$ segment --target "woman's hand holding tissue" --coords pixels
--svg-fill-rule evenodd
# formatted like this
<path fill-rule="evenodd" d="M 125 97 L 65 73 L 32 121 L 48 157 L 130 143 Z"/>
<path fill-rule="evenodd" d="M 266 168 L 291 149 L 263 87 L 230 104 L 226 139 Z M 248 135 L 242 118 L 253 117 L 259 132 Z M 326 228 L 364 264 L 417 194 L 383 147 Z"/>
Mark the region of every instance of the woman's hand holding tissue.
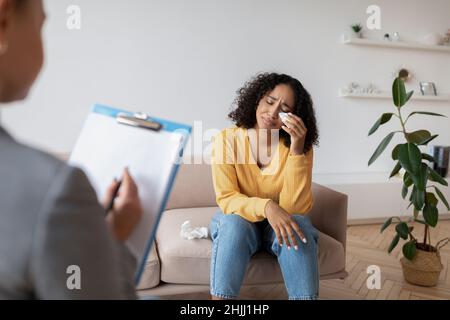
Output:
<path fill-rule="evenodd" d="M 304 148 L 307 131 L 308 131 L 302 119 L 296 115 L 289 113 L 289 114 L 281 116 L 282 120 L 284 124 L 281 128 L 285 131 L 290 135 L 291 139 L 291 143 L 290 150 L 291 154 L 296 155 L 300 155 L 304 153 Z"/>

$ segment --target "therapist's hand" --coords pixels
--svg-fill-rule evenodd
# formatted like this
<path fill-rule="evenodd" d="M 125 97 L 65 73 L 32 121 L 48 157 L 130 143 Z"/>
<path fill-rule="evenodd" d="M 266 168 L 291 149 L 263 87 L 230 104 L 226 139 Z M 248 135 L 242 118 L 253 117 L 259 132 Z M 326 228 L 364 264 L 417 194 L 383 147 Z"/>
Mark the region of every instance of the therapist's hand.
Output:
<path fill-rule="evenodd" d="M 113 208 L 107 215 L 106 220 L 115 237 L 118 241 L 125 242 L 130 236 L 136 227 L 140 220 L 143 212 L 139 198 L 138 189 L 129 172 L 126 168 L 123 173 L 122 182 L 117 196 L 114 202 Z M 113 196 L 114 191 L 117 187 L 118 182 L 114 181 L 107 190 L 103 204 L 106 209 Z"/>

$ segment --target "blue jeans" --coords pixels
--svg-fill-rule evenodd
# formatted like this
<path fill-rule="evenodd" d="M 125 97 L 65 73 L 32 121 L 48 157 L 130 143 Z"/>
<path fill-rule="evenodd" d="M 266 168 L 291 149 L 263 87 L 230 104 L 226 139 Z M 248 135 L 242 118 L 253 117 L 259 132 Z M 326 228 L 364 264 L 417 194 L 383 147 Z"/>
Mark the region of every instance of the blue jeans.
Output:
<path fill-rule="evenodd" d="M 255 223 L 250 222 L 236 214 L 225 214 L 218 212 L 213 218 L 210 225 L 210 231 L 213 242 L 210 273 L 211 285 L 211 295 L 226 299 L 230 299 L 238 297 L 248 264 L 252 256 L 259 250 L 264 250 L 274 255 L 278 260 L 290 300 L 310 300 L 318 298 L 319 284 L 318 259 L 317 249 L 318 233 L 307 216 L 293 215 L 292 218 L 296 221 L 307 240 L 305 245 L 296 234 L 298 252 L 292 246 L 290 250 L 285 246 L 279 246 L 275 233 L 267 220 Z"/>

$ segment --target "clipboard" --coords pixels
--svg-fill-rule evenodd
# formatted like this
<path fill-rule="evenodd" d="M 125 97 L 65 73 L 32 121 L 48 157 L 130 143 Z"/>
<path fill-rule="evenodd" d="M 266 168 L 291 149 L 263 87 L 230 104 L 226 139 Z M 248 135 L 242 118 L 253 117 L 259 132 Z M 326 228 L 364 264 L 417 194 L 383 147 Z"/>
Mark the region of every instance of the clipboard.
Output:
<path fill-rule="evenodd" d="M 97 104 L 92 109 L 86 121 L 69 160 L 69 164 L 80 168 L 85 172 L 94 188 L 99 199 L 103 199 L 106 189 L 112 182 L 114 177 L 120 179 L 124 168 L 128 168 L 139 189 L 139 195 L 144 212 L 140 222 L 126 243 L 127 247 L 137 259 L 138 266 L 135 278 L 136 285 L 138 285 L 150 251 L 155 238 L 158 225 L 168 200 L 182 157 L 184 149 L 192 131 L 192 127 L 167 120 L 151 117 L 145 114 L 131 112 Z"/>

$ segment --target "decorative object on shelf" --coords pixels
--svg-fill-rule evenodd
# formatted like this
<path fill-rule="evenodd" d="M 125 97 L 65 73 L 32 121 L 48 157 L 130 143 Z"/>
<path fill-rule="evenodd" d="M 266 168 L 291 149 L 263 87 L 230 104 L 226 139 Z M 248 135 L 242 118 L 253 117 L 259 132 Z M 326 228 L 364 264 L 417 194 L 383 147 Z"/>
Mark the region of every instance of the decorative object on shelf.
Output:
<path fill-rule="evenodd" d="M 344 94 L 355 93 L 374 94 L 378 94 L 382 92 L 378 89 L 378 87 L 371 83 L 364 87 L 357 83 L 353 82 L 348 85 L 348 87 L 344 90 L 342 90 Z"/>
<path fill-rule="evenodd" d="M 398 32 L 394 32 L 392 39 L 394 42 L 399 42 L 400 40 L 400 36 Z"/>
<path fill-rule="evenodd" d="M 398 67 L 392 74 L 392 75 L 394 79 L 398 77 L 402 79 L 405 82 L 407 82 L 414 78 L 413 74 L 408 69 L 403 67 Z"/>
<path fill-rule="evenodd" d="M 380 91 L 376 85 L 369 83 L 366 87 L 362 89 L 362 93 L 373 94 L 378 94 L 382 92 Z"/>
<path fill-rule="evenodd" d="M 430 152 L 433 156 L 435 160 L 433 163 L 433 168 L 438 174 L 444 178 L 447 177 L 448 173 L 449 162 L 450 148 L 449 146 L 431 146 L 430 148 Z"/>
<path fill-rule="evenodd" d="M 349 84 L 346 89 L 343 90 L 344 93 L 352 93 L 359 92 L 361 89 L 360 85 L 358 83 L 354 82 L 353 82 Z"/>
<path fill-rule="evenodd" d="M 426 96 L 428 95 L 433 96 L 437 96 L 437 91 L 434 83 L 432 82 L 420 82 L 420 90 L 422 94 L 422 95 Z"/>
<path fill-rule="evenodd" d="M 352 32 L 353 37 L 358 38 L 362 38 L 362 34 L 363 26 L 359 23 L 355 24 L 352 24 L 351 27 L 352 31 L 353 29 L 353 34 Z"/>
<path fill-rule="evenodd" d="M 442 45 L 446 46 L 450 46 L 450 36 L 446 35 L 447 36 L 444 36 Z"/>
<path fill-rule="evenodd" d="M 443 39 L 442 44 L 448 46 L 450 46 L 450 29 L 449 29 Z"/>
<path fill-rule="evenodd" d="M 427 45 L 441 45 L 443 40 L 443 37 L 438 33 L 430 33 L 426 35 L 425 36 L 422 41 L 422 42 Z"/>
<path fill-rule="evenodd" d="M 392 224 L 396 224 L 395 229 L 396 233 L 388 249 L 390 254 L 402 239 L 406 241 L 402 248 L 403 256 L 400 260 L 405 280 L 410 283 L 423 286 L 436 286 L 443 267 L 440 256 L 439 250 L 449 242 L 450 238 L 445 238 L 432 245 L 430 231 L 437 226 L 439 218 L 438 204 L 440 200 L 450 212 L 450 205 L 436 184 L 448 186 L 448 182 L 427 164 L 435 161 L 434 157 L 420 150 L 418 146 L 426 146 L 437 137 L 426 130 L 420 130 L 409 133 L 406 126 L 410 118 L 419 114 L 423 115 L 445 117 L 444 115 L 428 112 L 413 112 L 405 119 L 402 113 L 406 104 L 415 92 L 407 93 L 403 80 L 396 78 L 393 83 L 392 92 L 393 100 L 397 113 L 385 113 L 378 119 L 369 132 L 369 136 L 376 132 L 380 126 L 386 124 L 393 118 L 398 118 L 402 129 L 390 133 L 384 138 L 369 160 L 369 167 L 383 153 L 395 135 L 401 133 L 407 142 L 395 146 L 392 151 L 392 159 L 397 162 L 389 178 L 396 176 L 401 169 L 405 170 L 401 195 L 404 200 L 409 195 L 409 207 L 413 205 L 413 213 L 411 218 L 405 221 L 398 217 L 393 217 L 387 220 L 381 228 L 381 233 Z M 424 237 L 422 242 L 413 235 L 414 227 L 424 225 Z"/>
<path fill-rule="evenodd" d="M 385 39 L 383 40 L 391 41 L 391 38 L 389 34 L 387 33 L 386 33 L 383 38 Z"/>

